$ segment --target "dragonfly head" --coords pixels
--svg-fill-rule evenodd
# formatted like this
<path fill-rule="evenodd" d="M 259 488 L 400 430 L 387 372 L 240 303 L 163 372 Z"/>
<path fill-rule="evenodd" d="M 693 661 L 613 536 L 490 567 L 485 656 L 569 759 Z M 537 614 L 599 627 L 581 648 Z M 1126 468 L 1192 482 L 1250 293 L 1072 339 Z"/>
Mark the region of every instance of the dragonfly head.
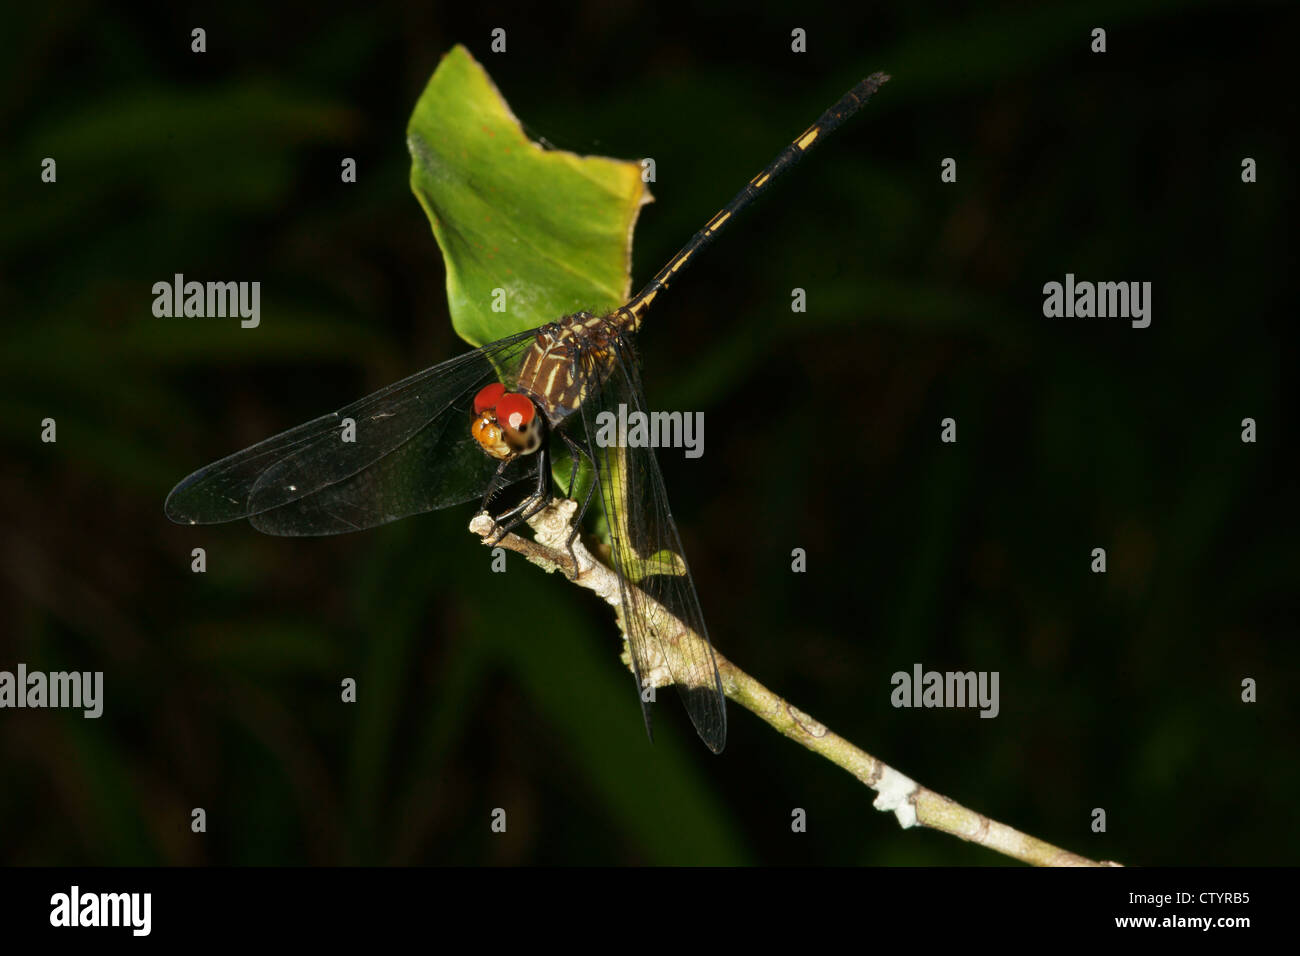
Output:
<path fill-rule="evenodd" d="M 480 390 L 474 398 L 474 420 L 471 426 L 471 434 L 489 456 L 503 461 L 536 452 L 543 444 L 544 420 L 533 401 L 527 395 L 517 392 L 508 392 L 502 383 L 493 383 Z"/>

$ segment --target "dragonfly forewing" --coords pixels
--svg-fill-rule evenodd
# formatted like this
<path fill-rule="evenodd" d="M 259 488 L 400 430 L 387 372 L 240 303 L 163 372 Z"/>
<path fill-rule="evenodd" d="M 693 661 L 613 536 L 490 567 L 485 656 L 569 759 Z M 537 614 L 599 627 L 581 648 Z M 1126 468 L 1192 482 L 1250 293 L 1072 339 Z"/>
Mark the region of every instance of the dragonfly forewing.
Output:
<path fill-rule="evenodd" d="M 497 467 L 474 447 L 467 434 L 472 395 L 485 384 L 512 373 L 536 333 L 528 330 L 417 373 L 330 414 L 319 417 L 197 471 L 179 483 L 166 498 L 166 516 L 179 523 L 208 524 L 247 518 L 262 532 L 284 535 L 322 535 L 357 530 L 473 499 L 483 494 Z M 528 476 L 530 463 L 515 463 L 502 478 L 508 482 Z"/>

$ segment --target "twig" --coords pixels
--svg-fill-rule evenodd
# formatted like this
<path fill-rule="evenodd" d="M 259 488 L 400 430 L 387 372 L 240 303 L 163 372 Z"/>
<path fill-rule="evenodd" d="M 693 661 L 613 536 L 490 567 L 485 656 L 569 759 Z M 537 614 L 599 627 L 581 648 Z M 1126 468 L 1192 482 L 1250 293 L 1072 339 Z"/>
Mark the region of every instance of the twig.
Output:
<path fill-rule="evenodd" d="M 1062 849 L 997 822 L 923 786 L 838 735 L 749 676 L 714 649 L 725 696 L 748 709 L 789 738 L 836 764 L 878 793 L 873 805 L 877 810 L 893 812 L 901 827 L 926 826 L 983 846 L 1026 863 L 1045 866 L 1118 866 L 1110 861 L 1094 861 Z M 576 502 L 559 499 L 528 521 L 537 536 L 535 542 L 510 532 L 495 544 L 520 554 L 548 572 L 563 568 L 573 582 L 598 594 L 607 603 L 621 611 L 621 595 L 617 573 L 594 558 L 578 538 L 572 544 L 578 562 L 576 575 L 567 544 Z M 470 530 L 489 543 L 497 528 L 491 517 L 482 512 L 470 522 Z M 652 683 L 667 684 L 670 668 L 661 667 Z M 690 641 L 700 639 L 678 622 L 680 637 Z"/>

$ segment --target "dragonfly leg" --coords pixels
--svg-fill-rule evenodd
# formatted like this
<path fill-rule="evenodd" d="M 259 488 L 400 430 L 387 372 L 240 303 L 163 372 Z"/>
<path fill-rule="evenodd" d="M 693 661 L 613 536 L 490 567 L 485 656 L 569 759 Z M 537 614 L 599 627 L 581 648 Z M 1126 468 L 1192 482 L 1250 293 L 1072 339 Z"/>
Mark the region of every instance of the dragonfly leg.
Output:
<path fill-rule="evenodd" d="M 568 447 L 571 458 L 571 467 L 570 478 L 566 495 L 568 499 L 572 500 L 576 485 L 579 468 L 581 450 L 577 444 L 567 433 L 561 432 L 561 437 Z"/>
<path fill-rule="evenodd" d="M 536 514 L 550 502 L 550 457 L 548 448 L 544 445 L 538 452 L 537 485 L 534 494 L 527 497 L 517 505 L 500 515 L 493 516 L 493 520 L 498 526 L 489 544 L 494 546 L 508 533 L 528 518 Z M 498 470 L 498 475 L 504 468 L 504 462 L 502 468 Z"/>
<path fill-rule="evenodd" d="M 588 509 L 597 483 L 593 476 L 579 510 L 575 514 L 573 522 L 566 545 L 575 570 L 578 566 L 576 552 L 573 546 L 579 532 L 581 521 Z M 568 498 L 573 499 L 580 458 L 591 460 L 591 455 L 581 444 L 565 433 L 561 432 L 561 436 L 568 447 L 572 458 L 572 469 L 568 492 Z"/>
<path fill-rule="evenodd" d="M 549 483 L 551 468 L 549 449 L 544 447 L 540 452 L 542 459 L 539 468 L 539 480 L 537 489 L 534 495 L 520 504 L 518 509 L 522 509 L 519 520 L 528 520 L 543 510 L 551 503 L 553 497 L 551 493 Z M 570 497 L 573 482 L 571 477 L 570 484 Z"/>
<path fill-rule="evenodd" d="M 491 500 L 500 488 L 500 480 L 506 468 L 511 463 L 507 460 L 503 460 L 497 467 L 492 477 L 482 498 L 481 511 L 490 513 L 489 507 Z"/>

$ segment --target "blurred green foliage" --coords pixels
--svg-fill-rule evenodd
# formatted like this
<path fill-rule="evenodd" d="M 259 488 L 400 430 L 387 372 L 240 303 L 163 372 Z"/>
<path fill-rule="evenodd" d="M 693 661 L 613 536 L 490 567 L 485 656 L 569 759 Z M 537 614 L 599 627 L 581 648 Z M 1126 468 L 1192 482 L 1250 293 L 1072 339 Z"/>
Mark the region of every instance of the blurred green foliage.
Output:
<path fill-rule="evenodd" d="M 656 744 L 646 743 L 608 608 L 519 561 L 495 576 L 459 508 L 340 539 L 275 540 L 244 527 L 174 528 L 161 515 L 165 492 L 191 469 L 457 353 L 437 246 L 408 186 L 407 119 L 443 51 L 462 41 L 485 65 L 530 134 L 574 152 L 656 159 L 655 203 L 642 213 L 631 273 L 643 282 L 757 169 L 860 76 L 880 68 L 895 77 L 863 113 L 785 181 L 656 305 L 642 336 L 643 375 L 652 407 L 706 411 L 705 457 L 659 456 L 715 643 L 748 672 L 901 771 L 995 818 L 1081 853 L 1138 864 L 1295 862 L 1295 475 L 1290 451 L 1288 154 L 1296 113 L 1281 74 L 1295 23 L 1290 7 L 1268 4 L 902 5 L 896 10 L 744 3 L 705 14 L 590 1 L 560 19 L 461 5 L 383 4 L 336 13 L 232 3 L 204 13 L 53 6 L 9 10 L 4 52 L 0 305 L 4 309 L 0 665 L 105 671 L 104 718 L 53 711 L 0 711 L 0 860 L 13 863 L 999 863 L 986 852 L 932 832 L 900 832 L 853 780 L 733 708 L 728 751 L 712 758 L 672 707 L 659 708 Z M 1001 672 L 1002 715 L 891 709 L 889 676 L 914 664 Z M 1064 276 L 1154 282 L 1154 324 L 1043 319 L 1040 287 Z M 174 275 L 262 282 L 262 324 L 153 318 L 151 287 Z M 1088 53 L 1088 30 L 1108 28 L 1109 53 Z M 1259 704 L 1238 702 L 1243 677 L 1260 680 Z M 959 420 L 958 445 L 936 441 L 945 416 Z M 791 26 L 808 30 L 809 53 L 789 53 Z M 344 676 L 359 680 L 358 704 L 338 703 Z M 207 809 L 209 833 L 189 833 L 190 808 Z M 341 157 L 357 158 L 359 183 L 339 182 Z M 58 185 L 39 183 L 43 157 L 58 159 Z M 1257 445 L 1238 440 L 1244 416 L 1261 423 Z M 809 811 L 809 833 L 788 832 L 793 807 Z M 208 573 L 189 573 L 192 547 L 208 549 Z M 939 161 L 957 158 L 959 182 L 940 184 Z M 489 29 L 507 29 L 508 53 L 489 52 Z M 1259 183 L 1240 182 L 1241 157 L 1258 160 Z M 1110 555 L 1105 577 L 1086 570 L 1097 546 Z M 494 807 L 510 813 L 506 836 L 487 829 Z M 809 551 L 808 574 L 789 573 L 794 547 Z M 189 52 L 192 27 L 208 30 L 208 53 Z M 1108 810 L 1108 833 L 1088 830 L 1094 806 Z M 39 442 L 44 417 L 58 421 L 58 444 Z M 790 313 L 793 287 L 808 291 L 809 312 Z"/>

